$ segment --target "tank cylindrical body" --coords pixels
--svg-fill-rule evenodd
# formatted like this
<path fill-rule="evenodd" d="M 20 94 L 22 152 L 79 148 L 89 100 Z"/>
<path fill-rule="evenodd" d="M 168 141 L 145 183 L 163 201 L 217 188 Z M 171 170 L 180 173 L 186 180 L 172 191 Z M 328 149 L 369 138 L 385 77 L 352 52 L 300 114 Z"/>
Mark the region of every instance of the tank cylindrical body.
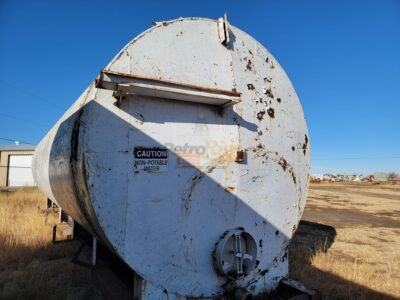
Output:
<path fill-rule="evenodd" d="M 222 294 L 227 287 L 249 290 L 255 294 L 270 291 L 288 271 L 287 247 L 304 209 L 308 189 L 309 151 L 306 122 L 297 96 L 283 69 L 266 49 L 250 36 L 222 20 L 196 19 L 191 18 L 158 23 L 125 46 L 49 132 L 38 146 L 34 156 L 34 175 L 39 187 L 50 198 L 121 258 L 145 280 L 157 289 L 173 297 L 214 297 Z"/>

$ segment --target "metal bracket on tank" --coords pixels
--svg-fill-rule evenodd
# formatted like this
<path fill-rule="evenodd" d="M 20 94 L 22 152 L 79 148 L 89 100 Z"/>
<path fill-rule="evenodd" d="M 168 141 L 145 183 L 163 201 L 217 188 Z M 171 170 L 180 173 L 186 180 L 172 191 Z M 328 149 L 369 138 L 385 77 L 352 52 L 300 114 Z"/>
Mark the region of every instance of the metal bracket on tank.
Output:
<path fill-rule="evenodd" d="M 96 80 L 96 87 L 114 91 L 116 95 L 129 94 L 134 94 L 159 98 L 201 103 L 221 107 L 223 107 L 237 103 L 241 101 L 241 94 L 234 89 L 230 91 L 205 87 L 184 83 L 163 80 L 143 77 L 131 74 L 122 73 L 109 70 L 102 70 L 99 76 Z"/>
<path fill-rule="evenodd" d="M 227 15 L 225 12 L 224 17 L 225 18 L 220 18 L 217 20 L 218 28 L 218 33 L 221 44 L 226 45 L 228 44 L 230 40 L 229 37 L 229 24 L 227 19 Z"/>

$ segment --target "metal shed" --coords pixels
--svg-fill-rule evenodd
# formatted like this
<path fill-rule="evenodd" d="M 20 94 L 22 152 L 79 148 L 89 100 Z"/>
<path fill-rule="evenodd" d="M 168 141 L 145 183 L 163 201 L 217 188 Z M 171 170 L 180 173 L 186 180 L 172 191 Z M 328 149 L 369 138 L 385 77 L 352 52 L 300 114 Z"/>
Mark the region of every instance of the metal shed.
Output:
<path fill-rule="evenodd" d="M 32 158 L 35 147 L 34 145 L 5 145 L 0 147 L 0 187 L 34 186 L 35 182 L 32 175 Z"/>

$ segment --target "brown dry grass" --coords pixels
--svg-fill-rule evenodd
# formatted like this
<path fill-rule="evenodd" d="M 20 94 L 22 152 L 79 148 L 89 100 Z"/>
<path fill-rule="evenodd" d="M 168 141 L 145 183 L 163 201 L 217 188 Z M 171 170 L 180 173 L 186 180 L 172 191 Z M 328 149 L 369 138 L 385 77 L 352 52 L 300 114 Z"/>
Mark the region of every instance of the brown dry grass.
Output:
<path fill-rule="evenodd" d="M 307 223 L 300 225 L 289 250 L 290 273 L 291 277 L 305 283 L 308 287 L 320 290 L 324 299 L 400 299 L 400 200 L 400 185 L 372 185 L 336 184 L 315 184 L 311 186 L 307 205 L 303 218 L 314 223 Z M 13 192 L 0 191 L 0 299 L 102 299 L 101 295 L 94 285 L 91 269 L 71 263 L 71 258 L 75 252 L 77 245 L 73 243 L 51 244 L 52 223 L 56 220 L 49 216 L 45 225 L 45 216 L 38 213 L 38 206 L 45 207 L 45 197 L 35 189 L 23 189 Z M 315 225 L 315 223 L 324 224 L 328 226 Z"/>
<path fill-rule="evenodd" d="M 92 282 L 91 270 L 71 263 L 71 258 L 77 247 L 72 243 L 52 244 L 52 224 L 56 221 L 56 217 L 49 215 L 45 225 L 46 217 L 38 212 L 38 206 L 45 207 L 46 199 L 36 188 L 26 188 L 13 191 L 0 191 L 0 299 L 97 299 L 99 295 L 94 289 Z"/>
<path fill-rule="evenodd" d="M 334 184 L 313 184 L 310 189 L 308 202 L 304 214 L 303 219 L 321 224 L 330 225 L 323 229 L 312 225 L 301 228 L 300 226 L 291 246 L 289 259 L 291 276 L 312 288 L 320 290 L 324 299 L 400 299 L 400 185 L 380 184 L 382 185 L 332 183 Z"/>

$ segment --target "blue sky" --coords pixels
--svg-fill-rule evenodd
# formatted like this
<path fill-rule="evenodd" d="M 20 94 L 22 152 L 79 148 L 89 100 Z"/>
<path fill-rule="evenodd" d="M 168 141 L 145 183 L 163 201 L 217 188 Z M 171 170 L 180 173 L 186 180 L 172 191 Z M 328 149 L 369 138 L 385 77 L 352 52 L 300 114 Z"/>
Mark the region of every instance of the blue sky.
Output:
<path fill-rule="evenodd" d="M 0 0 L 0 139 L 0 145 L 11 143 L 3 139 L 19 140 L 36 144 L 122 47 L 138 34 L 150 27 L 152 22 L 173 19 L 180 17 L 197 17 L 218 18 L 226 11 L 231 24 L 247 32 L 263 44 L 275 57 L 283 67 L 290 78 L 300 98 L 308 124 L 311 147 L 311 173 L 338 172 L 352 172 L 371 173 L 377 171 L 400 171 L 400 0 L 346 0 L 331 1 L 325 0 L 215 1 L 120 1 L 68 0 L 28 1 Z"/>

